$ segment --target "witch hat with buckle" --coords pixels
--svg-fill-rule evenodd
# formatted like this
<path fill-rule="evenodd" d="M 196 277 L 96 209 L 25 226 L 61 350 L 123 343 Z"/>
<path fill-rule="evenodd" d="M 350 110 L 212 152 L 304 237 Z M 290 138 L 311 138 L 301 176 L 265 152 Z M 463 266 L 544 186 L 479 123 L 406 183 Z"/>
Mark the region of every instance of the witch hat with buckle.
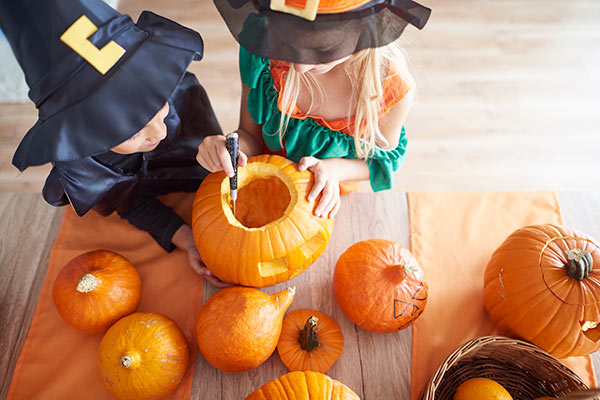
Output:
<path fill-rule="evenodd" d="M 398 38 L 409 24 L 422 29 L 428 21 L 431 12 L 429 8 L 411 0 L 213 0 L 216 6 L 232 34 L 242 47 L 259 57 L 305 64 L 313 64 L 326 63 L 349 55 L 364 49 L 385 46 Z"/>
<path fill-rule="evenodd" d="M 13 157 L 13 164 L 21 171 L 30 166 L 59 161 L 73 161 L 103 152 L 126 140 L 142 128 L 166 102 L 192 61 L 202 59 L 203 41 L 198 33 L 151 12 L 143 11 L 136 24 L 126 15 L 121 14 L 100 0 L 0 0 L 0 24 L 26 77 L 30 89 L 29 96 L 38 109 L 38 120 L 21 141 Z"/>

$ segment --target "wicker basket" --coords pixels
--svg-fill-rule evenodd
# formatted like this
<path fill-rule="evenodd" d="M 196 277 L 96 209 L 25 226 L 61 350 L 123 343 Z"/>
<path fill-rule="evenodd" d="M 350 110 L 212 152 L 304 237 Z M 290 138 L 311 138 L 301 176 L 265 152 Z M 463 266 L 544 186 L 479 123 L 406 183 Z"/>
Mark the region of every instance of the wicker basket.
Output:
<path fill-rule="evenodd" d="M 484 377 L 492 379 L 504 386 L 511 394 L 515 400 L 530 400 L 544 396 L 560 397 L 574 391 L 590 389 L 577 375 L 558 360 L 539 348 L 527 342 L 498 336 L 488 336 L 475 339 L 464 344 L 451 354 L 439 367 L 420 396 L 421 400 L 452 400 L 457 387 L 469 378 Z"/>

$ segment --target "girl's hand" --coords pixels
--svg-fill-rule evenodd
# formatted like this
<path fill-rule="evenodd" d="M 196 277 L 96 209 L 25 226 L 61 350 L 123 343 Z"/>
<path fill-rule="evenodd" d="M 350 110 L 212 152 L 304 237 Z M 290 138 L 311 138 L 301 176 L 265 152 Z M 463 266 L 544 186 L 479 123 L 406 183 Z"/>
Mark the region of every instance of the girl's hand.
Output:
<path fill-rule="evenodd" d="M 229 153 L 226 147 L 226 138 L 222 135 L 213 135 L 205 138 L 198 147 L 198 152 L 196 158 L 199 164 L 207 170 L 211 172 L 224 171 L 231 178 L 234 174 L 233 167 Z M 238 162 L 238 166 L 243 167 L 247 164 L 247 156 L 241 151 L 239 151 Z"/>
<path fill-rule="evenodd" d="M 213 276 L 206 266 L 204 264 L 194 242 L 192 232 L 189 226 L 184 224 L 176 231 L 171 241 L 179 248 L 186 251 L 190 265 L 197 273 L 205 278 L 209 282 L 216 287 L 227 287 L 232 286 L 231 284 L 224 282 Z"/>
<path fill-rule="evenodd" d="M 320 193 L 322 197 L 314 211 L 315 216 L 333 218 L 338 211 L 341 205 L 339 184 L 340 180 L 335 165 L 335 159 L 330 159 L 320 160 L 311 156 L 301 158 L 297 168 L 301 171 L 308 170 L 314 174 L 314 184 L 308 196 L 308 201 L 313 201 Z"/>

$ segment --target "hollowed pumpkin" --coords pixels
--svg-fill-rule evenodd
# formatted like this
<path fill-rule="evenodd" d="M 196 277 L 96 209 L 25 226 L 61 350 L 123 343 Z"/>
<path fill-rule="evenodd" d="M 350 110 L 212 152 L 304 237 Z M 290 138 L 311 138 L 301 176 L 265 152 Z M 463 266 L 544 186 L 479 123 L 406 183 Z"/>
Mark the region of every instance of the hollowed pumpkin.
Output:
<path fill-rule="evenodd" d="M 339 400 L 360 400 L 359 396 L 344 384 L 321 373 L 310 371 L 294 371 L 273 380 L 267 383 L 249 395 L 245 400 L 294 400 L 298 399 Z"/>
<path fill-rule="evenodd" d="M 485 306 L 491 318 L 502 332 L 531 342 L 559 358 L 589 354 L 600 349 L 600 331 L 598 324 L 600 317 L 600 249 L 597 241 L 578 231 L 557 225 L 546 224 L 525 227 L 512 233 L 493 254 L 486 268 L 484 280 Z"/>
<path fill-rule="evenodd" d="M 324 373 L 328 371 L 341 355 L 344 343 L 343 335 L 338 324 L 329 316 L 318 311 L 306 309 L 292 311 L 284 317 L 282 330 L 277 349 L 282 361 L 290 371 L 314 371 Z"/>
<path fill-rule="evenodd" d="M 346 250 L 339 258 L 334 271 L 334 291 L 336 299 L 342 310 L 350 320 L 362 328 L 373 332 L 384 333 L 393 332 L 409 326 L 424 310 L 428 296 L 427 285 L 423 279 L 423 272 L 414 256 L 405 248 L 392 241 L 380 239 L 371 239 L 357 243 Z"/>
<path fill-rule="evenodd" d="M 102 382 L 109 392 L 119 399 L 128 400 L 161 399 L 165 397 L 177 387 L 183 378 L 189 363 L 189 348 L 185 337 L 182 331 L 174 321 L 160 314 L 144 312 L 131 314 L 117 321 L 106 333 L 100 343 L 98 357 L 99 372 Z"/>
<path fill-rule="evenodd" d="M 238 182 L 238 196 L 235 213 L 233 213 L 229 187 L 229 180 L 223 172 L 210 174 L 201 184 L 194 199 L 192 223 L 195 242 L 203 261 L 211 272 L 221 280 L 247 286 L 262 287 L 289 280 L 306 270 L 321 254 L 327 246 L 333 226 L 333 219 L 315 217 L 313 211 L 319 198 L 312 202 L 306 200 L 313 183 L 312 173 L 308 171 L 298 171 L 295 163 L 278 156 L 265 155 L 250 158 L 246 167 L 239 169 Z"/>
<path fill-rule="evenodd" d="M 135 311 L 141 302 L 141 279 L 136 269 L 129 260 L 113 252 L 105 250 L 96 250 L 79 255 L 67 263 L 60 272 L 56 279 L 53 289 L 53 298 L 57 309 L 62 318 L 70 325 L 83 332 L 92 334 L 104 332 L 118 319 Z"/>

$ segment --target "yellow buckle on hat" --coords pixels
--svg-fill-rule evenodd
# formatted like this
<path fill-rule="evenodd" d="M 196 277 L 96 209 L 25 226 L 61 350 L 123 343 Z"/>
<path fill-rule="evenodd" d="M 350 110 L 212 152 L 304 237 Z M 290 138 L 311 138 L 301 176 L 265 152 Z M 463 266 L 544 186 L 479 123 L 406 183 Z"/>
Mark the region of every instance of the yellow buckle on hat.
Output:
<path fill-rule="evenodd" d="M 275 11 L 278 11 L 297 16 L 303 18 L 307 20 L 314 21 L 316 17 L 319 3 L 319 0 L 306 0 L 304 8 L 297 8 L 286 4 L 286 0 L 270 0 L 270 8 Z"/>
<path fill-rule="evenodd" d="M 103 75 L 127 52 L 119 45 L 115 42 L 111 41 L 105 45 L 102 49 L 99 49 L 87 39 L 98 29 L 84 14 L 61 35 L 60 39 L 83 58 Z"/>

